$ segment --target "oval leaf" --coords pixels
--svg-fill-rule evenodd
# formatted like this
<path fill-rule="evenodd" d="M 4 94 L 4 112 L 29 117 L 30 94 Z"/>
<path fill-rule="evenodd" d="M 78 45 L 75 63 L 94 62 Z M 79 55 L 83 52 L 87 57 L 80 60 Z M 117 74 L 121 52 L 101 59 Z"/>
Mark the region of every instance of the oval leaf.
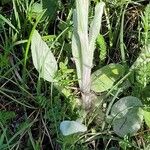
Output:
<path fill-rule="evenodd" d="M 55 75 L 57 71 L 57 62 L 54 56 L 50 50 L 47 44 L 42 39 L 39 33 L 35 30 L 32 37 L 31 44 L 31 48 L 33 63 L 38 72 L 39 72 L 40 76 L 41 77 L 46 80 L 50 82 L 51 82 L 55 81 L 53 80 Z"/>
<path fill-rule="evenodd" d="M 102 92 L 106 91 L 111 88 L 116 81 L 122 76 L 123 76 L 124 72 L 124 70 L 125 70 L 123 66 L 119 64 L 110 64 L 106 66 L 105 66 L 98 70 L 93 73 L 91 79 L 91 90 L 93 90 L 95 92 Z"/>
<path fill-rule="evenodd" d="M 122 98 L 113 105 L 111 112 L 111 116 L 114 118 L 113 123 L 113 129 L 116 134 L 121 137 L 124 137 L 126 135 L 130 135 L 130 136 L 137 132 L 139 130 L 143 120 L 143 117 L 141 113 L 140 112 L 140 108 L 138 107 L 142 106 L 142 105 L 141 101 L 137 98 L 132 96 L 128 96 L 123 98 Z"/>
<path fill-rule="evenodd" d="M 60 129 L 63 135 L 65 136 L 70 135 L 76 133 L 83 132 L 87 131 L 87 127 L 79 122 L 75 121 L 63 121 L 62 123 L 61 121 L 60 128 Z"/>

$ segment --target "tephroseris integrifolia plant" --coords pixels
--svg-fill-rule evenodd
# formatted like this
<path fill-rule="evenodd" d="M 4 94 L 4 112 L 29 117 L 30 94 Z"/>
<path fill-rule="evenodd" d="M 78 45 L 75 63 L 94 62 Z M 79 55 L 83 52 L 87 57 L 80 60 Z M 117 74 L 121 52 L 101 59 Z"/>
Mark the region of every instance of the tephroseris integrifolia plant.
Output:
<path fill-rule="evenodd" d="M 89 0 L 76 0 L 76 8 L 74 11 L 73 17 L 74 29 L 72 40 L 72 52 L 75 62 L 77 71 L 77 75 L 79 80 L 79 85 L 82 95 L 82 103 L 84 108 L 89 108 L 91 105 L 91 79 L 91 71 L 93 64 L 93 57 L 95 46 L 96 39 L 99 33 L 101 25 L 102 16 L 103 12 L 104 4 L 103 2 L 98 3 L 95 8 L 95 15 L 92 22 L 91 23 L 90 28 L 88 28 L 89 23 L 88 20 L 89 4 Z"/>
<path fill-rule="evenodd" d="M 76 8 L 73 15 L 74 29 L 72 40 L 72 52 L 75 62 L 76 66 L 79 85 L 82 95 L 82 103 L 85 108 L 89 108 L 91 104 L 91 91 L 90 93 L 91 87 L 91 71 L 93 64 L 93 57 L 95 46 L 96 40 L 100 30 L 104 4 L 103 2 L 98 3 L 95 8 L 95 15 L 89 27 L 88 17 L 89 7 L 89 0 L 76 0 Z M 54 86 L 55 85 L 58 89 L 59 85 L 59 81 L 55 81 L 55 76 L 57 72 L 57 63 L 53 55 L 50 50 L 51 50 L 43 40 L 37 31 L 34 31 L 31 42 L 31 46 L 33 62 L 36 69 L 38 70 L 40 78 L 44 78 L 46 80 L 50 82 L 55 82 Z"/>

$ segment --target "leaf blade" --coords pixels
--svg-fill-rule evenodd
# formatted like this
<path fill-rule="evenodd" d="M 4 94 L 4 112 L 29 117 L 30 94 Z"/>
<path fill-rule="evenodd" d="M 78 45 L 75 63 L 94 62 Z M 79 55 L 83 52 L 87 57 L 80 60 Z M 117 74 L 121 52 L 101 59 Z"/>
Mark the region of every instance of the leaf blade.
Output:
<path fill-rule="evenodd" d="M 77 14 L 76 10 L 74 10 L 73 15 L 74 29 L 72 39 L 72 51 L 73 59 L 74 59 L 77 71 L 77 75 L 79 84 L 79 86 L 81 86 L 81 82 L 82 70 L 82 64 L 81 66 L 82 62 L 81 47 L 81 45 L 78 33 L 77 34 L 78 23 L 77 18 Z"/>
<path fill-rule="evenodd" d="M 150 111 L 146 110 L 143 110 L 143 114 L 144 118 L 145 121 L 147 126 L 150 128 Z"/>
<path fill-rule="evenodd" d="M 122 65 L 118 64 L 112 64 L 114 63 L 107 65 L 94 72 L 91 77 L 91 90 L 93 90 L 95 92 L 103 92 L 109 90 L 118 79 L 122 76 L 123 76 L 124 72 L 124 67 Z"/>
<path fill-rule="evenodd" d="M 38 72 L 39 72 L 40 76 L 41 77 L 46 80 L 50 82 L 54 82 L 54 78 L 56 73 L 58 69 L 57 64 L 57 62 L 54 56 L 50 50 L 47 44 L 42 39 L 40 35 L 37 30 L 35 30 L 32 37 L 31 44 L 31 51 L 33 63 Z"/>
<path fill-rule="evenodd" d="M 87 127 L 81 123 L 76 121 L 70 121 L 66 120 L 66 121 L 61 122 L 60 127 L 60 129 L 63 135 L 65 136 L 77 133 L 82 132 L 86 132 L 87 131 Z"/>
<path fill-rule="evenodd" d="M 89 35 L 89 45 L 90 49 L 89 47 L 92 57 L 93 55 L 93 54 L 95 47 L 96 38 L 97 38 L 101 27 L 101 23 L 102 19 L 103 11 L 105 4 L 104 2 L 101 2 L 97 4 L 95 8 L 95 15 L 93 20 L 90 26 Z"/>
<path fill-rule="evenodd" d="M 116 134 L 121 137 L 125 137 L 124 136 L 129 134 L 131 136 L 139 130 L 141 126 L 143 120 L 143 116 L 140 111 L 140 108 L 142 105 L 141 101 L 137 98 L 132 96 L 127 96 L 122 98 L 113 105 L 111 111 L 111 117 L 113 117 L 113 129 Z"/>

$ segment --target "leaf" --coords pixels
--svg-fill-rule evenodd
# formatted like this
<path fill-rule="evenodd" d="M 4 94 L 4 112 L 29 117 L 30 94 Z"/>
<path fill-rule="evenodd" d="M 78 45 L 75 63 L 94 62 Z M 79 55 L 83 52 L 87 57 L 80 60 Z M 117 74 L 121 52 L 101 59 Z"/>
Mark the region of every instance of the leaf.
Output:
<path fill-rule="evenodd" d="M 85 0 L 76 0 L 76 5 L 77 19 L 77 30 L 81 33 L 86 33 L 88 30 L 88 15 L 89 5 L 89 1 Z"/>
<path fill-rule="evenodd" d="M 100 63 L 105 61 L 106 57 L 107 51 L 106 43 L 104 38 L 103 35 L 99 34 L 97 38 L 97 43 L 100 53 L 99 57 L 100 59 Z"/>
<path fill-rule="evenodd" d="M 113 129 L 116 134 L 121 137 L 124 137 L 126 135 L 130 135 L 130 136 L 137 132 L 140 128 L 143 120 L 143 116 L 140 112 L 140 108 L 139 107 L 143 106 L 142 105 L 141 101 L 137 98 L 132 96 L 129 96 L 122 98 L 114 104 L 111 111 L 111 115 L 114 119 L 113 120 Z"/>
<path fill-rule="evenodd" d="M 0 149 L 2 145 L 4 145 L 5 138 L 7 135 L 6 134 L 7 128 L 4 128 L 3 131 L 3 133 L 1 133 L 0 138 Z"/>
<path fill-rule="evenodd" d="M 63 135 L 65 136 L 77 133 L 82 132 L 83 132 L 87 131 L 87 127 L 79 122 L 75 121 L 63 121 L 62 123 L 61 121 L 60 128 L 60 129 Z"/>
<path fill-rule="evenodd" d="M 3 21 L 6 23 L 13 29 L 18 33 L 20 33 L 18 31 L 12 23 L 6 18 L 2 15 L 0 13 L 0 22 Z"/>
<path fill-rule="evenodd" d="M 46 11 L 45 15 L 47 18 L 48 16 L 51 21 L 54 17 L 56 15 L 59 4 L 58 0 L 42 0 L 43 8 L 43 9 L 47 10 Z"/>
<path fill-rule="evenodd" d="M 7 111 L 1 110 L 0 113 L 0 123 L 4 124 L 2 125 L 8 124 L 8 122 L 12 119 L 16 117 L 16 113 L 12 111 Z"/>
<path fill-rule="evenodd" d="M 77 22 L 77 14 L 75 10 L 73 14 L 74 29 L 73 35 L 72 38 L 72 53 L 75 63 L 76 66 L 78 79 L 79 81 L 78 80 L 80 87 L 81 85 L 81 77 L 82 67 L 81 65 L 82 61 L 81 50 L 81 46 L 78 34 L 77 33 L 77 25 L 78 27 Z"/>
<path fill-rule="evenodd" d="M 110 64 L 106 66 L 105 66 L 98 70 L 93 73 L 91 77 L 91 90 L 93 90 L 95 92 L 103 92 L 111 88 L 116 81 L 121 77 L 122 77 L 124 73 L 124 69 L 125 70 L 123 66 L 119 64 Z"/>
<path fill-rule="evenodd" d="M 150 111 L 148 111 L 144 109 L 142 110 L 143 112 L 144 119 L 148 127 L 150 128 Z"/>
<path fill-rule="evenodd" d="M 77 30 L 76 33 L 78 36 L 81 48 L 77 50 L 80 52 L 78 52 L 81 64 L 81 77 L 82 78 L 78 79 L 82 81 L 78 83 L 83 92 L 88 92 L 90 89 L 90 83 L 89 85 L 90 80 L 90 76 L 92 65 L 92 59 L 93 59 L 89 52 L 89 47 L 88 30 L 88 15 L 89 5 L 89 1 L 85 0 L 76 0 L 76 4 L 77 24 L 76 22 L 77 28 L 76 26 Z"/>
<path fill-rule="evenodd" d="M 31 44 L 31 48 L 33 63 L 38 72 L 39 72 L 40 76 L 41 77 L 46 80 L 50 82 L 54 82 L 54 78 L 57 71 L 57 62 L 54 56 L 50 50 L 47 44 L 42 39 L 39 33 L 35 30 L 32 37 Z"/>
<path fill-rule="evenodd" d="M 35 2 L 34 4 L 33 2 L 32 8 L 32 12 L 35 13 L 41 13 L 43 11 L 42 4 L 40 3 Z"/>
<path fill-rule="evenodd" d="M 103 11 L 105 4 L 104 2 L 101 2 L 97 4 L 95 8 L 95 15 L 93 20 L 90 26 L 89 35 L 89 44 L 90 54 L 93 60 L 93 54 L 94 52 L 96 39 L 98 36 L 101 26 L 102 17 Z"/>

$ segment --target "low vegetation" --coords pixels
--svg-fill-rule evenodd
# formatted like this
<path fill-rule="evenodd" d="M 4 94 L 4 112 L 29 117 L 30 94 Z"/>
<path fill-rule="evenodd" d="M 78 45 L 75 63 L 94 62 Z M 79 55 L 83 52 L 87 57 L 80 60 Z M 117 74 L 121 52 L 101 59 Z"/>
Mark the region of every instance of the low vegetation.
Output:
<path fill-rule="evenodd" d="M 146 0 L 42 0 L 1 0 L 0 3 L 0 150 L 47 150 L 49 149 L 58 150 L 150 150 L 150 46 L 150 3 Z"/>

